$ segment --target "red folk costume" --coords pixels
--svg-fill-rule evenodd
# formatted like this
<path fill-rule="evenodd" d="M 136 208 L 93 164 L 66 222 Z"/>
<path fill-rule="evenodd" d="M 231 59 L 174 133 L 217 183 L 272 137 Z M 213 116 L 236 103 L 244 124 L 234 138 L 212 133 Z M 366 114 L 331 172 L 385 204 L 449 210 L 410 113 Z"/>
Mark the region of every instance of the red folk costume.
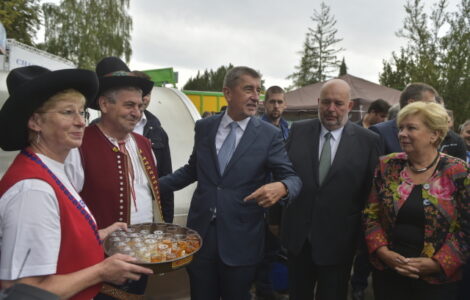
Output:
<path fill-rule="evenodd" d="M 16 183 L 22 180 L 29 179 L 38 179 L 47 182 L 54 190 L 59 206 L 61 230 L 61 239 L 56 274 L 66 274 L 78 271 L 94 265 L 100 262 L 104 259 L 104 254 L 94 220 L 62 184 L 59 180 L 36 155 L 27 150 L 21 152 L 16 158 L 0 182 L 0 197 L 11 187 Z M 100 290 L 102 284 L 97 284 L 86 289 L 80 292 L 70 299 L 75 300 L 88 300 L 94 297 Z"/>
<path fill-rule="evenodd" d="M 131 202 L 131 195 L 128 172 L 128 161 L 124 153 L 119 150 L 119 148 L 112 144 L 101 131 L 95 123 L 87 127 L 85 130 L 83 141 L 80 151 L 85 178 L 83 188 L 80 194 L 95 217 L 99 228 L 104 228 L 111 225 L 116 221 L 125 222 L 130 224 Z M 163 221 L 158 182 L 156 164 L 152 152 L 150 142 L 144 137 L 138 134 L 132 133 L 134 139 L 139 150 L 138 154 L 144 170 L 150 184 L 151 189 L 154 201 L 154 220 L 159 222 Z"/>

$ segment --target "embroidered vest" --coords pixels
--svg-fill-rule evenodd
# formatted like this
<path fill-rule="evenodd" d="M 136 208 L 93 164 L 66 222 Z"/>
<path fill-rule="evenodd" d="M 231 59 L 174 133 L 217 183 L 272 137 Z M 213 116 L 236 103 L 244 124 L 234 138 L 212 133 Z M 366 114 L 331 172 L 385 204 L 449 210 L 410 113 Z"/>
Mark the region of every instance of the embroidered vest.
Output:
<path fill-rule="evenodd" d="M 98 228 L 104 228 L 118 221 L 130 224 L 131 202 L 131 196 L 128 172 L 128 162 L 124 153 L 121 152 L 118 147 L 114 146 L 95 124 L 86 127 L 80 152 L 85 176 L 84 186 L 80 194 L 93 214 L 98 224 Z M 153 213 L 155 222 L 162 222 L 163 219 L 162 214 L 156 164 L 153 158 L 150 142 L 144 137 L 140 135 L 132 133 L 137 145 L 139 151 L 138 156 L 149 181 L 154 201 L 154 209 Z"/>
<path fill-rule="evenodd" d="M 11 187 L 16 183 L 25 179 L 39 179 L 48 183 L 54 190 L 59 205 L 61 232 L 61 239 L 56 274 L 66 274 L 75 272 L 94 265 L 100 262 L 104 259 L 104 253 L 100 243 L 96 225 L 91 216 L 87 213 L 53 173 L 51 172 L 35 154 L 27 150 L 21 152 L 16 158 L 0 182 L 0 197 Z M 94 297 L 100 290 L 102 284 L 97 284 L 82 291 L 69 299 L 76 300 L 88 300 Z"/>

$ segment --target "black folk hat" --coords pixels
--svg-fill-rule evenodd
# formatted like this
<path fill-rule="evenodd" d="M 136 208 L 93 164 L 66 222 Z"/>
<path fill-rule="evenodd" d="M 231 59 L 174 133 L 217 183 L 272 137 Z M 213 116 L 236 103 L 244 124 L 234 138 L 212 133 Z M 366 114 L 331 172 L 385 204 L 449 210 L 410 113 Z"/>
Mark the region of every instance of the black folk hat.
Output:
<path fill-rule="evenodd" d="M 30 66 L 17 68 L 11 71 L 6 79 L 9 96 L 0 110 L 0 148 L 6 151 L 13 151 L 22 149 L 28 146 L 28 133 L 27 124 L 29 119 L 38 108 L 52 96 L 61 91 L 68 89 L 74 89 L 83 94 L 86 99 L 87 103 L 95 99 L 96 94 L 98 91 L 98 80 L 96 75 L 93 71 L 78 69 L 66 69 L 54 71 L 38 66 L 34 65 Z"/>
<path fill-rule="evenodd" d="M 128 87 L 128 86 L 140 88 L 144 96 L 151 92 L 154 82 L 141 77 L 138 77 L 132 73 L 126 64 L 118 57 L 107 57 L 98 62 L 95 70 L 99 80 L 99 92 L 95 100 L 91 102 L 89 107 L 97 110 L 99 109 L 98 98 L 104 92 L 112 88 L 121 87 Z"/>

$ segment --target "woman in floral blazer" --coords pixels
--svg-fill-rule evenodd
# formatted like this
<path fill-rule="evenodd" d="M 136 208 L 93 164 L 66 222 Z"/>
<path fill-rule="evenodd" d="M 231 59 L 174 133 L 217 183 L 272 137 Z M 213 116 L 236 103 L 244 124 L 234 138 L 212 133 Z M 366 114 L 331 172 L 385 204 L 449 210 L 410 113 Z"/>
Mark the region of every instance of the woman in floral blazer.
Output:
<path fill-rule="evenodd" d="M 377 270 L 373 271 L 375 299 L 455 299 L 457 292 L 457 282 L 461 277 L 461 270 L 469 254 L 468 243 L 470 228 L 470 170 L 464 161 L 438 152 L 438 146 L 447 132 L 447 113 L 440 105 L 433 103 L 415 102 L 402 109 L 398 115 L 399 139 L 404 153 L 395 153 L 382 157 L 375 173 L 372 190 L 364 214 L 366 240 L 372 263 Z"/>

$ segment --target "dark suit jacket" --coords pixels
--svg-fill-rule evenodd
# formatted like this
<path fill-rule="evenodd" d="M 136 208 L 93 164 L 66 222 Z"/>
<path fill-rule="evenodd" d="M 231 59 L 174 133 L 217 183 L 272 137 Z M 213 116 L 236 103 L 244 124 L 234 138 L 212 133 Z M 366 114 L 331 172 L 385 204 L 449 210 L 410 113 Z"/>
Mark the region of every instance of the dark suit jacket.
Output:
<path fill-rule="evenodd" d="M 275 181 L 282 181 L 289 189 L 288 201 L 294 199 L 299 193 L 301 186 L 300 180 L 296 175 L 288 158 L 280 130 L 256 117 L 252 117 L 222 177 L 220 174 L 215 144 L 216 133 L 223 114 L 198 120 L 195 127 L 195 142 L 193 151 L 187 164 L 170 175 L 161 178 L 160 185 L 162 191 L 180 189 L 197 180 L 197 186 L 191 201 L 187 224 L 191 228 L 196 230 L 204 237 L 216 209 L 216 223 L 219 255 L 224 263 L 231 266 L 254 265 L 261 260 L 263 253 L 265 223 L 264 218 L 265 210 L 254 201 L 244 202 L 243 199 L 265 183 L 267 174 L 271 172 Z"/>
<path fill-rule="evenodd" d="M 288 153 L 294 167 L 303 184 L 300 195 L 284 212 L 281 238 L 285 247 L 294 255 L 299 254 L 305 242 L 310 239 L 312 247 L 312 258 L 314 263 L 318 265 L 334 265 L 350 263 L 355 252 L 358 237 L 361 227 L 361 213 L 370 190 L 374 170 L 378 162 L 379 148 L 379 138 L 375 133 L 349 122 L 345 125 L 337 151 L 330 169 L 321 187 L 318 181 L 319 153 L 319 137 L 321 125 L 318 119 L 295 122 L 292 126 L 287 146 Z"/>
<path fill-rule="evenodd" d="M 368 128 L 380 135 L 380 143 L 381 155 L 384 155 L 396 152 L 402 152 L 402 150 L 398 138 L 398 128 L 396 124 L 396 118 L 388 121 L 376 124 Z"/>
<path fill-rule="evenodd" d="M 172 173 L 172 166 L 168 135 L 162 127 L 160 122 L 157 117 L 150 112 L 146 110 L 144 112 L 147 119 L 147 122 L 144 128 L 143 135 L 149 139 L 157 161 L 157 166 L 158 176 L 161 177 Z M 174 211 L 174 197 L 173 192 L 161 192 L 160 198 L 161 198 L 163 217 L 166 222 L 170 223 L 173 221 Z"/>
<path fill-rule="evenodd" d="M 385 155 L 396 152 L 403 152 L 398 137 L 399 130 L 396 124 L 396 120 L 394 119 L 371 126 L 369 129 L 379 134 L 381 139 L 381 155 Z M 466 147 L 464 142 L 460 136 L 451 130 L 449 130 L 441 145 L 439 151 L 447 154 L 461 159 L 466 160 Z"/>

